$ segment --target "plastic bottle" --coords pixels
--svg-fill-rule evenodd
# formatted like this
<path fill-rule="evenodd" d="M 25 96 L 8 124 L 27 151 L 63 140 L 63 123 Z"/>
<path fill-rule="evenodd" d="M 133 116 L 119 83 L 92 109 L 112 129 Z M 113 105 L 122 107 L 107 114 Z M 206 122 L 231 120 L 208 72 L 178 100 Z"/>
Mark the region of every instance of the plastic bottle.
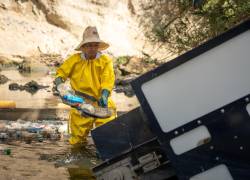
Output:
<path fill-rule="evenodd" d="M 70 94 L 74 95 L 74 92 L 71 87 L 65 84 L 61 84 L 57 86 L 57 90 L 59 91 L 61 96 L 68 95 L 66 94 Z"/>
<path fill-rule="evenodd" d="M 76 96 L 74 90 L 72 90 L 72 88 L 65 84 L 61 84 L 57 87 L 59 92 L 63 99 L 64 100 L 69 103 L 73 104 L 78 103 L 76 104 L 80 104 L 84 103 L 84 99 L 78 96 Z"/>
<path fill-rule="evenodd" d="M 0 148 L 0 154 L 5 155 L 10 155 L 11 153 L 11 149 L 9 148 Z"/>
<path fill-rule="evenodd" d="M 69 93 L 63 96 L 63 98 L 64 100 L 70 103 L 77 103 L 81 104 L 85 102 L 84 101 L 83 98 L 73 95 Z"/>
<path fill-rule="evenodd" d="M 22 137 L 22 133 L 19 129 L 17 132 L 16 130 L 15 136 L 16 140 L 20 140 Z"/>
<path fill-rule="evenodd" d="M 33 133 L 39 133 L 43 128 L 38 127 L 40 128 L 34 127 L 28 127 L 27 130 L 28 132 Z"/>

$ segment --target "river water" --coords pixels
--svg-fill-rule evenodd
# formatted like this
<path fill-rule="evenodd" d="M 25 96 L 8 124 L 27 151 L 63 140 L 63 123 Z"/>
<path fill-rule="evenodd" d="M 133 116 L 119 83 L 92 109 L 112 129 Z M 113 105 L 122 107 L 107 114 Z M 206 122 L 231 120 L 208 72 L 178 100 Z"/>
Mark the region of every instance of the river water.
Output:
<path fill-rule="evenodd" d="M 8 70 L 4 70 L 0 71 L 1 75 L 5 75 L 10 81 L 2 85 L 0 85 L 0 100 L 6 100 L 13 101 L 16 103 L 16 107 L 19 108 L 53 108 L 57 107 L 60 102 L 60 100 L 52 94 L 52 89 L 54 76 L 47 74 L 51 71 L 34 71 L 30 73 L 21 73 L 18 71 L 14 69 L 6 69 Z M 38 90 L 35 94 L 32 94 L 24 90 L 22 91 L 18 90 L 14 91 L 9 90 L 9 84 L 13 83 L 17 83 L 21 85 L 23 85 L 30 81 L 32 80 L 36 81 L 39 85 L 50 86 L 47 88 Z"/>

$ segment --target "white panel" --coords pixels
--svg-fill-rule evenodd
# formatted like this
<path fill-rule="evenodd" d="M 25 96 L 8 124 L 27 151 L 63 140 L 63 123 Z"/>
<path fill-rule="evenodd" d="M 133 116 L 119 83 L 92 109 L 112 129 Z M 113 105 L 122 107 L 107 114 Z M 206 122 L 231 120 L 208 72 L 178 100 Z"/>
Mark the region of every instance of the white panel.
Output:
<path fill-rule="evenodd" d="M 250 117 L 250 104 L 248 104 L 246 108 L 249 115 Z"/>
<path fill-rule="evenodd" d="M 209 140 L 210 142 L 211 136 L 206 126 L 200 126 L 175 138 L 171 140 L 170 139 L 170 144 L 175 154 L 179 155 L 190 150 L 202 145 L 203 144 L 208 143 Z"/>
<path fill-rule="evenodd" d="M 223 164 L 219 165 L 208 170 L 194 176 L 189 179 L 191 180 L 233 180 L 233 179 L 227 167 Z"/>
<path fill-rule="evenodd" d="M 246 95 L 250 92 L 250 60 L 249 56 L 250 50 L 250 31 L 248 31 L 216 47 L 169 71 L 147 82 L 142 85 L 142 90 L 147 100 L 163 131 L 168 132 L 218 108 L 238 99 Z"/>

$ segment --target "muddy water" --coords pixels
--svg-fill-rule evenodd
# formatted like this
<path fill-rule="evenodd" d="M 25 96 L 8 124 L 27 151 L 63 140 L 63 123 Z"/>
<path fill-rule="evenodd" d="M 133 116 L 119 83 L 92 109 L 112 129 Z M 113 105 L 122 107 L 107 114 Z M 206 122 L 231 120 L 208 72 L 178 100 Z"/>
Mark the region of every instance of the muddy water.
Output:
<path fill-rule="evenodd" d="M 68 168 L 68 171 L 70 176 L 70 180 L 94 180 L 95 178 L 92 173 L 91 170 L 84 167 L 81 167 L 77 168 Z"/>
<path fill-rule="evenodd" d="M 48 74 L 50 71 L 41 70 L 37 71 L 33 71 L 30 73 L 21 73 L 18 71 L 14 69 L 9 69 L 7 70 L 3 70 L 2 69 L 1 74 L 6 76 L 6 77 L 11 80 L 1 86 L 0 84 L 0 100 L 10 100 L 16 102 L 16 107 L 19 108 L 52 108 L 57 107 L 57 106 L 60 101 L 57 97 L 53 96 L 52 91 L 52 83 L 54 78 L 53 76 Z M 40 84 L 46 86 L 50 86 L 47 88 L 38 90 L 35 94 L 30 94 L 29 92 L 17 90 L 18 91 L 10 91 L 9 88 L 9 84 L 13 83 L 17 83 L 23 85 L 31 80 L 35 80 L 36 81 Z"/>
<path fill-rule="evenodd" d="M 69 167 L 68 170 L 70 176 L 70 180 L 92 180 L 96 179 L 93 174 L 91 170 L 93 167 L 100 163 L 101 163 L 101 161 L 96 159 L 97 158 L 91 157 L 86 157 L 85 159 L 81 159 L 81 163 L 77 163 L 79 164 L 75 167 Z"/>

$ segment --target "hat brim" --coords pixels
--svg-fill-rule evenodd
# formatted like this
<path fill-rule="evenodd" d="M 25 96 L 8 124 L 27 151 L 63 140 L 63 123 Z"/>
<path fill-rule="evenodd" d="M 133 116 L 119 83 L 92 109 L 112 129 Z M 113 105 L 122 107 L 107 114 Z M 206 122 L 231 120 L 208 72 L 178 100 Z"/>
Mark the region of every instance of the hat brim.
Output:
<path fill-rule="evenodd" d="M 107 49 L 109 46 L 109 44 L 103 41 L 83 41 L 74 49 L 77 51 L 81 51 L 81 47 L 85 44 L 93 42 L 98 43 L 99 43 L 99 45 L 98 50 L 101 51 Z"/>

